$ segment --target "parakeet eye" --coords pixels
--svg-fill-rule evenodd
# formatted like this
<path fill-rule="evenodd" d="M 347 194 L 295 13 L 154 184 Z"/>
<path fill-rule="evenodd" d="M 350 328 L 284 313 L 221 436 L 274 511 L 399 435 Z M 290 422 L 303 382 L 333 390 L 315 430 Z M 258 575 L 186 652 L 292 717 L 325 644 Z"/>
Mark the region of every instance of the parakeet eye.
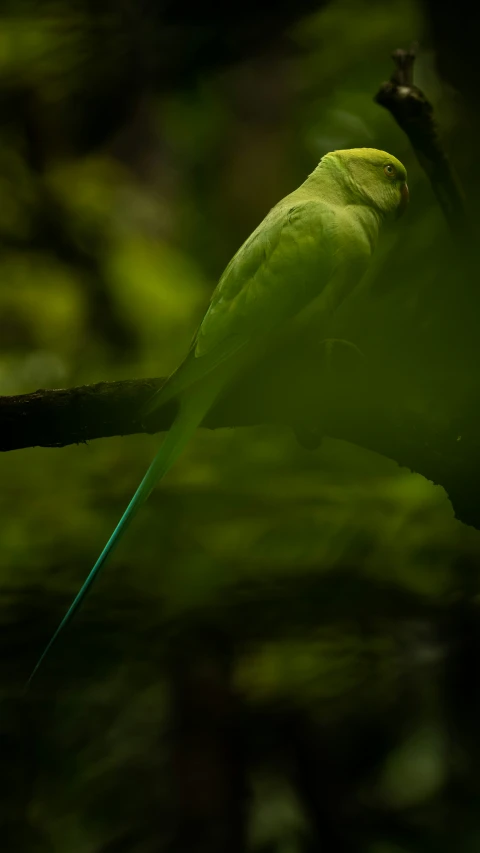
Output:
<path fill-rule="evenodd" d="M 384 166 L 384 172 L 388 178 L 395 178 L 397 173 L 395 168 L 392 164 L 388 164 Z"/>

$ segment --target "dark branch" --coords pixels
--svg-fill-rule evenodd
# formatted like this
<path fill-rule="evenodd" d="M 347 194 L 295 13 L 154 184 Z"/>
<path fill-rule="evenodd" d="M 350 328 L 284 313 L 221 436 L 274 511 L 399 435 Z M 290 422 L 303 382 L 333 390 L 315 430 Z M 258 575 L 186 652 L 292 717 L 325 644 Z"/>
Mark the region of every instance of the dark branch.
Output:
<path fill-rule="evenodd" d="M 92 439 L 117 435 L 125 435 L 146 431 L 135 417 L 147 400 L 162 383 L 160 378 L 128 381 L 105 382 L 66 389 L 38 390 L 32 393 L 10 397 L 0 397 L 0 450 L 5 451 L 37 446 L 50 447 L 61 447 L 71 444 L 84 443 Z M 158 425 L 158 429 L 167 428 L 172 419 L 174 408 L 161 411 L 166 420 Z"/>
<path fill-rule="evenodd" d="M 440 423 L 430 412 L 437 410 L 426 405 L 422 413 L 402 401 L 392 377 L 364 376 L 335 381 L 335 398 L 326 398 L 326 388 L 317 364 L 317 375 L 296 372 L 296 382 L 280 370 L 266 378 L 247 374 L 214 407 L 204 423 L 206 428 L 235 427 L 266 423 L 279 423 L 295 426 L 299 417 L 307 417 L 322 423 L 326 434 L 333 438 L 346 440 L 390 458 L 446 489 L 458 518 L 467 523 L 480 528 L 480 513 L 476 511 L 478 482 L 476 475 L 480 461 L 480 446 L 476 438 L 480 431 L 469 412 L 463 422 L 460 412 L 454 427 Z M 153 423 L 141 424 L 138 414 L 154 390 L 162 385 L 163 379 L 142 379 L 98 384 L 59 390 L 40 390 L 31 394 L 0 398 L 0 449 L 4 451 L 36 446 L 59 447 L 103 437 L 165 430 L 171 425 L 176 409 L 175 402 L 168 404 L 156 414 Z"/>
<path fill-rule="evenodd" d="M 396 67 L 389 81 L 382 84 L 375 98 L 376 102 L 388 110 L 409 139 L 421 166 L 429 177 L 432 187 L 450 228 L 455 235 L 464 237 L 468 227 L 463 195 L 460 185 L 444 150 L 433 113 L 433 107 L 424 94 L 413 82 L 413 74 L 415 55 L 414 49 L 404 50 L 398 49 L 392 55 Z"/>

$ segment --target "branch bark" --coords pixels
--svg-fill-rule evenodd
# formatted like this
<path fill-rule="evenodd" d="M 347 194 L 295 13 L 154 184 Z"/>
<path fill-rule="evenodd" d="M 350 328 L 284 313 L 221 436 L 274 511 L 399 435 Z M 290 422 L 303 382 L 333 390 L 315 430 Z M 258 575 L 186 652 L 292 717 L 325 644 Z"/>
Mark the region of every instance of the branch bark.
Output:
<path fill-rule="evenodd" d="M 245 374 L 218 402 L 202 424 L 208 429 L 251 426 L 257 424 L 283 424 L 295 426 L 300 416 L 321 423 L 327 436 L 353 443 L 383 455 L 445 488 L 458 518 L 480 529 L 480 513 L 478 509 L 476 472 L 480 463 L 480 424 L 472 412 L 480 412 L 480 405 L 471 407 L 463 414 L 459 411 L 454 425 L 437 411 L 435 382 L 431 384 L 432 404 L 427 400 L 421 411 L 400 394 L 398 384 L 392 377 L 363 370 L 353 377 L 350 369 L 335 379 L 334 390 L 328 390 L 321 367 L 317 364 L 309 372 L 289 364 L 290 376 L 285 368 Z M 159 432 L 169 428 L 176 412 L 176 402 L 168 403 L 145 424 L 139 422 L 138 413 L 146 401 L 164 380 L 157 378 L 102 383 L 59 390 L 39 390 L 31 394 L 0 398 L 0 450 L 5 451 L 37 446 L 58 447 L 116 435 Z"/>
<path fill-rule="evenodd" d="M 399 126 L 408 137 L 419 162 L 429 178 L 434 192 L 448 224 L 454 235 L 463 239 L 469 230 L 462 189 L 446 154 L 433 113 L 433 107 L 425 95 L 414 83 L 414 65 L 416 54 L 412 47 L 410 50 L 397 49 L 392 55 L 395 65 L 395 69 L 389 81 L 383 83 L 374 99 L 378 104 L 388 109 Z"/>
<path fill-rule="evenodd" d="M 163 383 L 163 379 L 142 379 L 129 381 L 106 382 L 64 389 L 38 390 L 32 393 L 9 397 L 0 397 L 0 451 L 6 451 L 38 446 L 49 447 L 61 447 L 71 444 L 79 444 L 97 438 L 125 435 L 146 431 L 137 418 L 138 412 L 157 388 Z M 175 410 L 173 404 L 161 411 L 165 421 L 157 425 L 159 430 L 168 428 Z"/>

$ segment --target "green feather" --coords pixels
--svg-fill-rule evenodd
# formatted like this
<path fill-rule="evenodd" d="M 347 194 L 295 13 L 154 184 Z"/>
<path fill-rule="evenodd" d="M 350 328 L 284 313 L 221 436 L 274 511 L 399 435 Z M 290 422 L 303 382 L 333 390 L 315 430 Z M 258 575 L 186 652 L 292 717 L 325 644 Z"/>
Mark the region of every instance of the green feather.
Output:
<path fill-rule="evenodd" d="M 210 394 L 203 389 L 201 395 L 191 394 L 182 401 L 176 418 L 155 457 L 116 527 L 81 588 L 43 652 L 26 683 L 27 688 L 60 635 L 73 618 L 98 576 L 104 564 L 119 542 L 158 481 L 169 471 L 202 421 L 209 407 L 216 388 L 212 385 Z"/>

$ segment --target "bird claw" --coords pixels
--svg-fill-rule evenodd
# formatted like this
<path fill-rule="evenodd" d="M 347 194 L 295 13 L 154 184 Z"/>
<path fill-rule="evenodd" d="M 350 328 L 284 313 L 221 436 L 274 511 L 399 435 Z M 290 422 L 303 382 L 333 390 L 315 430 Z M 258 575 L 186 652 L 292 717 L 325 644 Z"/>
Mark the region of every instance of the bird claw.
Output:
<path fill-rule="evenodd" d="M 324 351 L 324 361 L 325 373 L 323 387 L 323 408 L 329 408 L 332 385 L 339 373 L 350 373 L 358 363 L 358 358 L 365 362 L 365 356 L 357 346 L 348 340 L 332 338 L 321 340 L 320 346 Z M 318 419 L 315 424 L 304 421 L 293 425 L 293 430 L 298 443 L 305 449 L 312 451 L 318 449 L 321 445 L 325 431 L 321 418 L 319 424 Z M 339 359 L 334 354 L 335 350 L 345 357 Z"/>
<path fill-rule="evenodd" d="M 359 358 L 364 362 L 366 357 L 357 345 L 345 339 L 327 338 L 320 341 L 320 347 L 324 347 L 327 372 L 331 371 L 333 366 L 334 350 L 336 349 L 338 353 L 342 353 L 344 357 L 338 364 L 338 360 L 336 367 L 343 371 L 345 369 L 351 369 L 352 365 L 352 359 L 356 364 Z"/>
<path fill-rule="evenodd" d="M 317 450 L 322 444 L 324 433 L 322 427 L 312 427 L 305 424 L 298 424 L 293 427 L 294 434 L 301 447 L 307 450 L 312 451 Z"/>

